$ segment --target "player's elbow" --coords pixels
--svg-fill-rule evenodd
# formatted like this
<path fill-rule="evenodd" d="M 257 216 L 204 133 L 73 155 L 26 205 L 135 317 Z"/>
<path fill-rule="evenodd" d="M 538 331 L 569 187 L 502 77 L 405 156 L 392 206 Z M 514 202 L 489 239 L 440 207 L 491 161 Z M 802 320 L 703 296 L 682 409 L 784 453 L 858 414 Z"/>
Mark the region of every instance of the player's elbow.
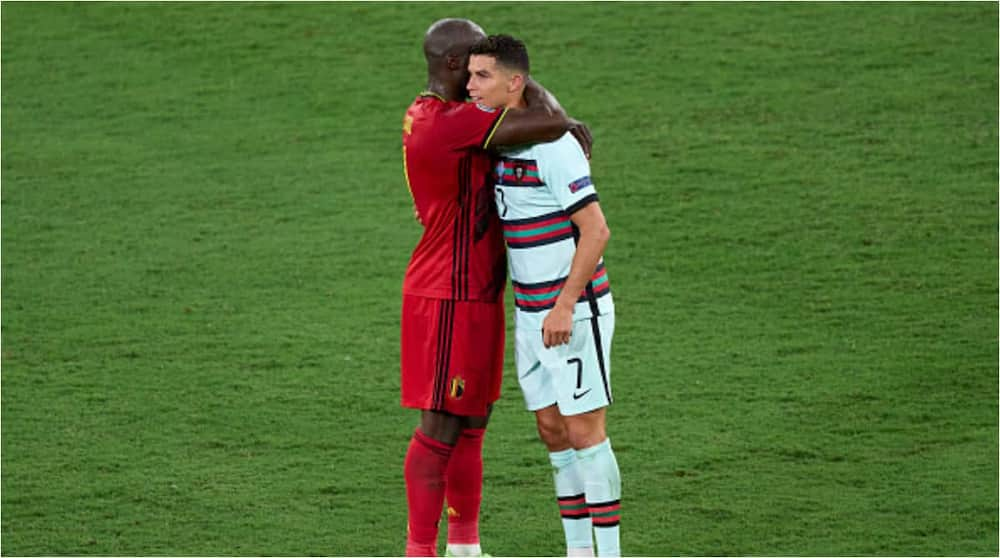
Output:
<path fill-rule="evenodd" d="M 606 223 L 602 223 L 602 224 L 598 229 L 596 235 L 601 242 L 604 246 L 609 242 L 611 235 L 610 229 Z"/>
<path fill-rule="evenodd" d="M 596 220 L 578 225 L 579 227 L 581 239 L 585 238 L 589 242 L 597 245 L 602 248 L 606 245 L 610 238 L 611 232 L 606 223 L 602 220 L 598 221 Z"/>
<path fill-rule="evenodd" d="M 570 122 L 564 113 L 556 113 L 550 112 L 543 133 L 546 134 L 546 141 L 556 141 L 568 131 L 570 126 Z M 544 110 L 548 110 L 546 107 Z"/>
<path fill-rule="evenodd" d="M 570 121 L 565 112 L 561 111 L 553 111 L 550 107 L 544 106 L 537 106 L 532 109 L 539 125 L 539 134 L 545 137 L 544 141 L 555 141 L 564 135 L 570 129 Z"/>

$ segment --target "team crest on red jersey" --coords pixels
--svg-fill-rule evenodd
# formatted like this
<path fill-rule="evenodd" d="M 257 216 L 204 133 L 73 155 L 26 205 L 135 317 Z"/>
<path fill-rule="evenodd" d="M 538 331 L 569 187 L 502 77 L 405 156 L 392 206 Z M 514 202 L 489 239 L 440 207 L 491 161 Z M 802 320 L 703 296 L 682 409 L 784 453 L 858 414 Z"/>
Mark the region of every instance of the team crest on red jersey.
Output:
<path fill-rule="evenodd" d="M 465 382 L 463 378 L 459 377 L 454 377 L 451 381 L 450 390 L 449 390 L 451 398 L 456 400 L 461 399 L 464 393 Z"/>

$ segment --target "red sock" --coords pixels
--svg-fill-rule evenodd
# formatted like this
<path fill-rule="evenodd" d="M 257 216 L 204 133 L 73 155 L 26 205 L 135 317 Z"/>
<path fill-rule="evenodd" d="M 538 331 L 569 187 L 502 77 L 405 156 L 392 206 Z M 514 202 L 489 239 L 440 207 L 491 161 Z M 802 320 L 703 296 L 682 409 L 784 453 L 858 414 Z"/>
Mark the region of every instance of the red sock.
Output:
<path fill-rule="evenodd" d="M 464 429 L 453 451 L 446 474 L 447 481 L 446 490 L 446 497 L 448 504 L 448 544 L 479 544 L 478 520 L 482 495 L 483 467 L 482 452 L 484 429 Z"/>
<path fill-rule="evenodd" d="M 406 551 L 406 556 L 436 556 L 438 526 L 445 495 L 445 474 L 453 447 L 430 438 L 417 429 L 411 439 L 404 463 L 404 476 L 406 484 L 408 507 L 408 533 Z"/>

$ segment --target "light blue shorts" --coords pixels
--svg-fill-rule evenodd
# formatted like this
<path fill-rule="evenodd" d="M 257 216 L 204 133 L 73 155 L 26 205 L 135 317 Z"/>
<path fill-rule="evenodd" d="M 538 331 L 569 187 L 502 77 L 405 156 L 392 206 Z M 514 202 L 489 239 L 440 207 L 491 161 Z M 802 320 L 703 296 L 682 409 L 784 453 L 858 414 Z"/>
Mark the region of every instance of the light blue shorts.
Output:
<path fill-rule="evenodd" d="M 607 406 L 612 402 L 610 375 L 610 354 L 615 322 L 613 313 L 575 321 L 569 343 L 545 349 L 540 328 L 522 328 L 519 323 L 515 331 L 516 335 L 515 358 L 519 383 L 529 411 L 536 411 L 557 403 L 563 416 L 580 414 Z"/>

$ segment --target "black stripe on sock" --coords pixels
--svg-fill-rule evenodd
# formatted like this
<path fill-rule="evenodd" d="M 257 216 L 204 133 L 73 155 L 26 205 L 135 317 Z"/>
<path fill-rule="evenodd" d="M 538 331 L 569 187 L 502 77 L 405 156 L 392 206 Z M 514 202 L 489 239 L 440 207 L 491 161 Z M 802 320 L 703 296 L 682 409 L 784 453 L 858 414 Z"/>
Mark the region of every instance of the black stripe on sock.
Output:
<path fill-rule="evenodd" d="M 612 501 L 603 502 L 595 503 L 587 502 L 587 507 L 606 507 L 616 505 L 620 505 L 620 500 L 614 500 Z"/>
<path fill-rule="evenodd" d="M 583 498 L 585 498 L 585 494 L 581 492 L 581 494 L 570 496 L 557 496 L 557 500 L 561 502 L 564 501 L 575 500 Z"/>

